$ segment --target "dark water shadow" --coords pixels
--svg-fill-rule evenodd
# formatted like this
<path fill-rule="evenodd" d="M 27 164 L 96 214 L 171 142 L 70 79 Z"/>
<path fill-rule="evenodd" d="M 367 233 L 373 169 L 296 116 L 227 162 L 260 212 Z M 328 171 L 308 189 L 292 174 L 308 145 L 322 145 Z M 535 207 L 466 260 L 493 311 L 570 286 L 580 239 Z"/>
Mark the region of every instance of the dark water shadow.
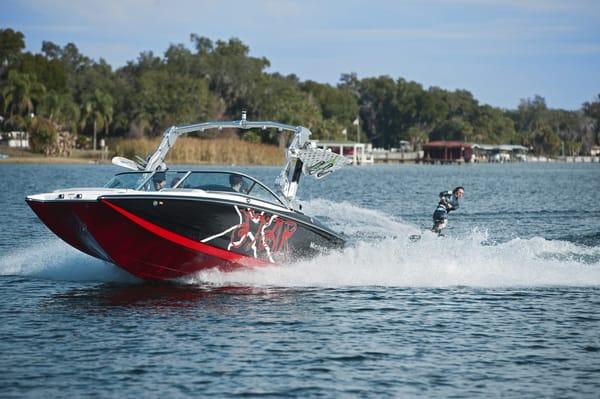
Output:
<path fill-rule="evenodd" d="M 91 312 L 122 309 L 158 311 L 180 310 L 202 308 L 209 308 L 213 310 L 234 303 L 244 304 L 249 302 L 267 300 L 271 301 L 284 300 L 287 296 L 292 295 L 294 290 L 233 286 L 220 287 L 191 285 L 175 283 L 144 283 L 129 285 L 110 283 L 105 283 L 91 287 L 71 289 L 65 292 L 53 295 L 41 305 L 46 308 Z"/>
<path fill-rule="evenodd" d="M 600 231 L 596 231 L 592 232 L 584 232 L 579 234 L 575 234 L 571 233 L 569 234 L 563 235 L 557 238 L 557 240 L 568 241 L 576 244 L 583 245 L 590 247 L 595 247 L 600 245 Z"/>

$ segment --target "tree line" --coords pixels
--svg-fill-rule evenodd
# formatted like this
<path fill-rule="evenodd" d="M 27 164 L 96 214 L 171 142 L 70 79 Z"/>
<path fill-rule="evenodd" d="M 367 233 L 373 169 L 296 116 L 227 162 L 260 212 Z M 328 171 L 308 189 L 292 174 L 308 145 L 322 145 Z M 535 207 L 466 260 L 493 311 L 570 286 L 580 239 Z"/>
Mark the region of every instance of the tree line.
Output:
<path fill-rule="evenodd" d="M 521 100 L 516 109 L 502 109 L 481 103 L 467 90 L 450 91 L 437 87 L 425 88 L 417 82 L 383 76 L 359 79 L 355 73 L 342 74 L 337 86 L 311 81 L 301 81 L 297 76 L 266 72 L 270 65 L 269 59 L 251 56 L 249 47 L 237 38 L 216 41 L 194 34 L 190 35 L 191 49 L 182 44 L 171 44 L 161 57 L 150 51 L 141 53 L 136 59 L 115 70 L 103 59 L 96 61 L 82 54 L 73 42 L 63 46 L 44 40 L 40 53 L 26 52 L 24 34 L 10 29 L 0 29 L 0 121 L 2 130 L 25 130 L 31 133 L 31 146 L 39 152 L 62 131 L 72 132 L 82 147 L 94 148 L 96 136 L 141 138 L 160 135 L 167 126 L 209 120 L 238 119 L 243 108 L 252 120 L 271 120 L 308 127 L 317 139 L 344 140 L 360 140 L 383 148 L 398 147 L 403 139 L 417 145 L 432 140 L 455 140 L 491 144 L 509 143 L 531 146 L 537 154 L 556 155 L 562 152 L 568 155 L 588 153 L 591 146 L 600 144 L 600 94 L 574 111 L 549 108 L 541 95 Z M 241 139 L 256 143 L 277 143 L 280 137 L 269 131 L 237 133 Z"/>

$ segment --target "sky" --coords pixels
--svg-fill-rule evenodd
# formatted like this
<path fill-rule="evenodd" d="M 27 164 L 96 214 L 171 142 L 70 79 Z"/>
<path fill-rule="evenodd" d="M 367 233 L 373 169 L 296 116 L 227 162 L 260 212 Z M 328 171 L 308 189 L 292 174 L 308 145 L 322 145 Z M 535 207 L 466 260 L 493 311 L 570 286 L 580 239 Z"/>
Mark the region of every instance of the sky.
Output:
<path fill-rule="evenodd" d="M 584 102 L 594 100 L 600 93 L 600 0 L 403 0 L 392 1 L 322 0 L 250 0 L 240 1 L 220 0 L 0 0 L 0 28 L 11 28 L 24 34 L 28 51 L 39 53 L 43 40 L 62 45 L 73 41 L 83 54 L 96 60 L 103 58 L 116 69 L 137 58 L 142 51 L 150 51 L 162 56 L 169 45 L 182 43 L 191 49 L 190 33 L 207 37 L 215 41 L 236 37 L 250 47 L 250 55 L 267 58 L 272 65 L 267 71 L 296 75 L 302 80 L 309 80 L 336 85 L 343 73 L 356 73 L 360 79 L 384 75 L 418 82 L 426 88 L 436 86 L 449 90 L 468 89 L 480 103 L 508 109 L 515 109 L 521 100 L 539 95 L 545 98 L 548 107 L 572 110 L 579 109 Z"/>

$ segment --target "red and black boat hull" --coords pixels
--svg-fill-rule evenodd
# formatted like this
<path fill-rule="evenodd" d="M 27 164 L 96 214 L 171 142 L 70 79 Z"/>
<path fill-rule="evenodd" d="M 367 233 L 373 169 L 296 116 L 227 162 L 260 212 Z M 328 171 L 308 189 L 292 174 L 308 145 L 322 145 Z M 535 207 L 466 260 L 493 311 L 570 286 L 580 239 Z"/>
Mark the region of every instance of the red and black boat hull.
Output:
<path fill-rule="evenodd" d="M 115 264 L 139 278 L 153 280 L 171 279 L 212 268 L 229 271 L 244 267 L 259 266 L 288 261 L 300 257 L 311 256 L 323 248 L 341 247 L 344 240 L 323 226 L 314 224 L 311 219 L 303 215 L 290 212 L 289 215 L 236 203 L 155 195 L 150 197 L 114 196 L 101 197 L 94 201 L 78 200 L 64 200 L 42 201 L 28 198 L 27 202 L 40 219 L 58 236 L 74 247 L 90 255 Z"/>

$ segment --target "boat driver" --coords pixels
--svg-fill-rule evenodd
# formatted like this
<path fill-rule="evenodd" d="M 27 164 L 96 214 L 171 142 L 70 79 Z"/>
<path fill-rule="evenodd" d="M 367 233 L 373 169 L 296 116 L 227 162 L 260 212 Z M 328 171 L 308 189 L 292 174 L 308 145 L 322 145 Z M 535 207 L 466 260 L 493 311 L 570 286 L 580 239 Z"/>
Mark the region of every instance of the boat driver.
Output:
<path fill-rule="evenodd" d="M 157 172 L 153 175 L 152 179 L 155 191 L 159 191 L 162 189 L 166 186 L 166 176 L 165 172 Z"/>
<path fill-rule="evenodd" d="M 229 179 L 230 185 L 233 190 L 237 192 L 243 192 L 243 185 L 244 185 L 242 177 L 238 175 L 232 174 L 229 177 Z"/>
<path fill-rule="evenodd" d="M 442 230 L 447 226 L 448 218 L 448 213 L 459 208 L 459 199 L 464 197 L 465 187 L 459 186 L 451 191 L 444 191 L 439 194 L 440 200 L 433 214 L 433 221 L 434 223 L 432 231 L 441 235 Z"/>

